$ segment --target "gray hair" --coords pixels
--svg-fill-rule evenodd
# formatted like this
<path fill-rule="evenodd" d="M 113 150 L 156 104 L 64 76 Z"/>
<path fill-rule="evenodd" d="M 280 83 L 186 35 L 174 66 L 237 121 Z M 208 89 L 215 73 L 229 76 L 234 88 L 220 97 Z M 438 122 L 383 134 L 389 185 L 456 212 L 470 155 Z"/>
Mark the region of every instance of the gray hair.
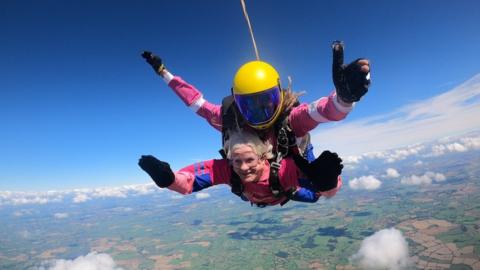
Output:
<path fill-rule="evenodd" d="M 259 156 L 266 159 L 270 159 L 274 157 L 272 152 L 273 146 L 267 141 L 262 141 L 257 134 L 248 131 L 242 130 L 236 130 L 229 132 L 228 137 L 224 144 L 224 150 L 227 155 L 227 159 L 232 159 L 232 153 L 234 150 L 242 145 L 246 145 L 251 147 Z"/>

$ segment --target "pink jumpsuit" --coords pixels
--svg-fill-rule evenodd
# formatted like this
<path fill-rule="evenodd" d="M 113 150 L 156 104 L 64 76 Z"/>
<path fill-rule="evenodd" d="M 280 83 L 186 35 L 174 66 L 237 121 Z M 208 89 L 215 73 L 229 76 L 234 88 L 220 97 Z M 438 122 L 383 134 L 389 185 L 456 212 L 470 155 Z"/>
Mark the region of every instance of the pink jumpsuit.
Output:
<path fill-rule="evenodd" d="M 318 124 L 333 121 L 343 120 L 352 109 L 354 105 L 346 106 L 338 102 L 335 90 L 327 97 L 323 97 L 309 104 L 303 103 L 291 110 L 288 120 L 295 135 L 298 139 L 304 136 L 310 131 L 314 129 Z M 223 184 L 230 184 L 231 169 L 227 160 L 210 160 L 188 166 L 175 173 L 175 182 L 167 188 L 183 194 L 188 194 L 202 189 L 212 185 Z M 179 77 L 166 72 L 163 78 L 168 85 L 180 98 L 185 104 L 197 114 L 205 119 L 211 126 L 220 131 L 222 130 L 222 126 L 221 105 L 213 104 L 204 99 L 202 93 L 193 86 Z M 287 198 L 275 198 L 271 192 L 268 183 L 268 174 L 262 177 L 262 180 L 256 183 L 244 183 L 244 196 L 250 201 L 254 203 L 279 204 Z M 300 191 L 298 179 L 302 176 L 291 158 L 282 159 L 282 165 L 280 171 L 280 182 L 285 191 L 293 187 Z M 340 175 L 337 188 L 324 192 L 318 192 L 317 196 L 322 195 L 328 197 L 334 196 L 343 184 Z M 272 131 L 270 137 L 270 141 L 274 146 L 276 142 Z"/>
<path fill-rule="evenodd" d="M 188 166 L 180 170 L 175 173 L 175 181 L 167 188 L 182 194 L 189 194 L 203 189 L 213 185 L 225 184 L 230 185 L 232 170 L 227 160 L 223 159 L 219 160 L 211 160 L 199 162 Z M 276 198 L 272 193 L 269 186 L 269 178 L 270 166 L 268 165 L 259 181 L 243 183 L 243 194 L 248 201 L 257 204 L 262 204 L 273 205 L 281 203 L 288 199 L 285 197 Z M 294 161 L 290 158 L 286 158 L 281 161 L 281 166 L 279 172 L 279 181 L 284 190 L 294 190 L 296 191 L 300 189 L 298 179 L 302 177 L 301 173 L 297 168 Z M 316 199 L 321 195 L 328 197 L 332 197 L 340 189 L 342 182 L 339 175 L 339 184 L 336 188 L 326 192 L 321 192 L 317 195 Z"/>

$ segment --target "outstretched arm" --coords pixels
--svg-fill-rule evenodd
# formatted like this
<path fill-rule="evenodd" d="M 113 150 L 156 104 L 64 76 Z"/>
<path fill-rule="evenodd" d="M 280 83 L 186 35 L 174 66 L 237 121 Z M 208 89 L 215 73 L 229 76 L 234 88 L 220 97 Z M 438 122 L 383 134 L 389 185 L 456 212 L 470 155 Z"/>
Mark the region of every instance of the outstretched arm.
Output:
<path fill-rule="evenodd" d="M 174 173 L 171 169 L 168 163 L 159 160 L 153 156 L 149 155 L 143 155 L 140 159 L 138 164 L 144 171 L 148 173 L 157 186 L 161 188 L 167 188 L 182 194 L 189 194 L 193 192 L 196 192 L 214 185 L 221 184 L 229 184 L 231 173 L 229 165 L 226 160 L 211 160 L 195 163 L 184 168 Z"/>
<path fill-rule="evenodd" d="M 370 70 L 369 61 L 363 58 L 359 58 L 347 65 L 344 64 L 344 44 L 340 41 L 335 41 L 332 45 L 333 53 L 332 76 L 335 87 L 340 100 L 345 103 L 351 103 L 359 101 L 367 92 L 371 83 L 370 76 Z"/>
<path fill-rule="evenodd" d="M 170 73 L 165 66 L 161 58 L 147 51 L 142 54 L 142 57 L 146 59 L 146 62 L 150 64 L 156 73 L 162 77 L 167 84 L 188 107 L 197 114 L 207 120 L 207 121 L 211 126 L 220 131 L 222 130 L 221 107 L 220 105 L 213 104 L 204 99 L 202 93 L 192 85 L 186 82 L 181 78 Z"/>
<path fill-rule="evenodd" d="M 332 74 L 334 83 L 336 90 L 327 97 L 323 97 L 309 104 L 303 104 L 293 109 L 289 116 L 289 122 L 296 136 L 301 137 L 311 130 L 313 130 L 318 124 L 333 121 L 338 121 L 344 119 L 353 108 L 355 102 L 359 101 L 362 96 L 367 92 L 370 85 L 370 65 L 367 59 L 360 58 L 347 65 L 343 64 L 343 43 L 339 42 L 335 42 L 332 46 L 333 52 Z"/>

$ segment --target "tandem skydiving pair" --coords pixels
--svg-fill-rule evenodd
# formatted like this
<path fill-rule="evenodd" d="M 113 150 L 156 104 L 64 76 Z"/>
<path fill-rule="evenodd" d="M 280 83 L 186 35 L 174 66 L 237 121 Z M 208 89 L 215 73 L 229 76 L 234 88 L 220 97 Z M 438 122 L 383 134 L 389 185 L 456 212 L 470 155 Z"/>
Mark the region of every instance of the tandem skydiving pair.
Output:
<path fill-rule="evenodd" d="M 368 60 L 360 58 L 347 65 L 343 65 L 343 43 L 337 41 L 332 44 L 333 56 L 332 74 L 335 88 L 328 97 L 323 97 L 309 104 L 298 102 L 298 96 L 289 88 L 281 88 L 279 73 L 268 63 L 261 61 L 251 61 L 240 67 L 233 79 L 232 94 L 224 98 L 222 105 L 209 103 L 199 90 L 179 77 L 174 75 L 167 70 L 161 58 L 147 51 L 141 54 L 154 70 L 181 99 L 190 108 L 206 120 L 213 127 L 222 132 L 222 159 L 214 159 L 195 163 L 173 173 L 168 163 L 149 155 L 142 156 L 139 161 L 139 165 L 154 181 L 161 188 L 167 188 L 185 195 L 199 191 L 214 185 L 226 184 L 231 187 L 232 192 L 244 200 L 261 207 L 269 205 L 284 204 L 290 200 L 302 202 L 316 202 L 321 196 L 332 197 L 337 193 L 342 184 L 341 172 L 343 167 L 341 158 L 335 152 L 325 151 L 317 158 L 314 157 L 309 132 L 322 123 L 342 120 L 353 109 L 353 105 L 367 92 L 370 85 L 370 68 Z"/>

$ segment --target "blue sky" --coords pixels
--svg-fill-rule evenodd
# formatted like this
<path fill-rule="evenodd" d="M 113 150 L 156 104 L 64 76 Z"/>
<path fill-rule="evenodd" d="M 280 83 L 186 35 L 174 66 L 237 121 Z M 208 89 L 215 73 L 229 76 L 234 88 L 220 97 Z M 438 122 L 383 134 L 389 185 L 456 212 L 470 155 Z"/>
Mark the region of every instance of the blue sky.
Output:
<path fill-rule="evenodd" d="M 0 7 L 0 190 L 42 190 L 109 186 L 150 182 L 148 178 L 136 165 L 140 154 L 152 154 L 171 163 L 173 168 L 178 169 L 195 161 L 219 157 L 220 134 L 188 109 L 140 57 L 141 50 L 148 49 L 163 57 L 169 69 L 198 87 L 209 102 L 218 103 L 229 91 L 233 75 L 240 65 L 254 58 L 254 53 L 239 1 L 124 1 L 120 3 L 91 1 L 2 1 Z M 367 96 L 358 103 L 354 111 L 341 123 L 321 125 L 312 133 L 317 151 L 327 148 L 345 155 L 358 154 L 368 150 L 381 150 L 459 133 L 480 127 L 479 83 L 480 63 L 480 22 L 478 1 L 281 1 L 250 1 L 246 0 L 261 58 L 277 68 L 286 84 L 286 76 L 292 76 L 294 90 L 307 92 L 300 101 L 311 102 L 333 90 L 331 78 L 331 41 L 339 39 L 346 43 L 345 60 L 351 61 L 359 57 L 371 58 L 373 84 Z"/>

